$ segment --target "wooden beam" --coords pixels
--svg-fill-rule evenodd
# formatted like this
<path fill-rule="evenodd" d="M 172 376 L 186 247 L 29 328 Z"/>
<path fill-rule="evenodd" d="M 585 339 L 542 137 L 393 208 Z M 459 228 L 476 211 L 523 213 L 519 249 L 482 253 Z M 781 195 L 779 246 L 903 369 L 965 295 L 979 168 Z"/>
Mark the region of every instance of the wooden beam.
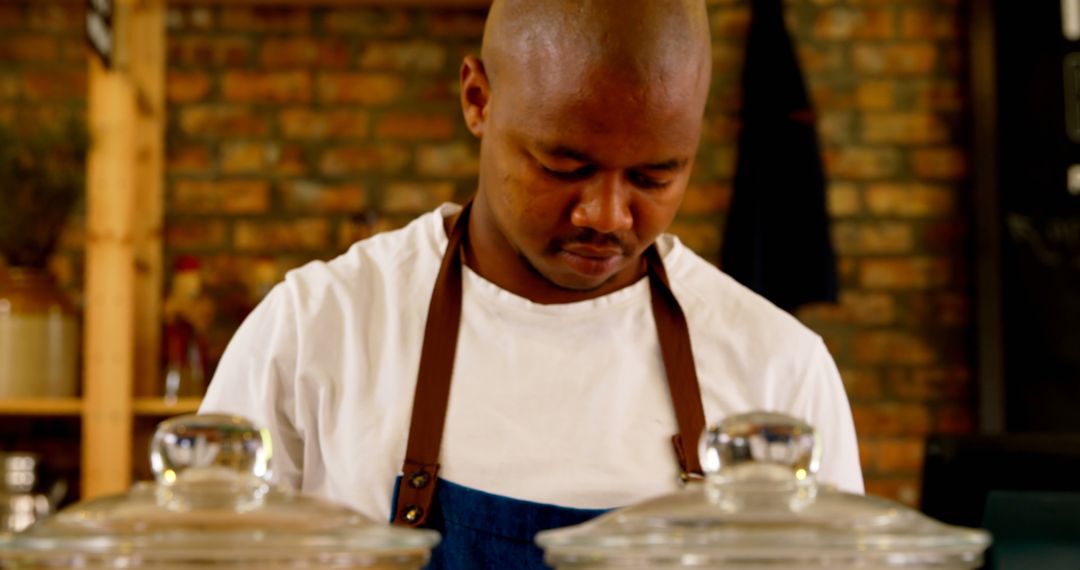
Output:
<path fill-rule="evenodd" d="M 154 215 L 139 208 L 160 204 L 160 198 L 140 198 L 140 192 L 160 192 L 160 171 L 155 172 L 154 143 L 147 140 L 161 133 L 140 133 L 141 128 L 155 129 L 151 117 L 160 117 L 163 101 L 155 99 L 162 90 L 140 84 L 140 79 L 164 72 L 164 52 L 153 45 L 164 38 L 164 5 L 162 0 L 116 0 L 114 4 L 114 69 L 106 69 L 95 56 L 89 62 L 88 118 L 91 141 L 88 157 L 86 283 L 82 489 L 83 499 L 125 491 L 131 484 L 133 396 L 138 341 L 135 332 L 149 320 L 143 314 L 149 301 L 139 301 L 140 288 L 145 295 L 147 278 L 138 278 L 139 254 L 146 254 L 142 240 L 160 230 L 160 220 L 139 220 Z"/>

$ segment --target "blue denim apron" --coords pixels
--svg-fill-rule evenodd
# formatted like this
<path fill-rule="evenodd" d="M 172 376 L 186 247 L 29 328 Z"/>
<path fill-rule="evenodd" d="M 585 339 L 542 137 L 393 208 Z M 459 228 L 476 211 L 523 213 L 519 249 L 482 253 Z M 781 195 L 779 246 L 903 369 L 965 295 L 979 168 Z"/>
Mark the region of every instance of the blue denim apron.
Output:
<path fill-rule="evenodd" d="M 395 487 L 391 520 L 396 525 L 434 529 L 442 533 L 442 541 L 432 554 L 431 569 L 544 568 L 541 551 L 533 542 L 538 531 L 578 524 L 605 512 L 600 510 L 570 508 L 503 497 L 438 479 L 440 449 L 461 314 L 463 248 L 472 201 L 464 206 L 451 232 L 429 305 L 404 465 Z M 704 416 L 685 317 L 669 285 L 663 263 L 654 245 L 649 247 L 644 254 L 648 269 L 652 310 L 679 431 L 672 439 L 676 457 L 685 479 L 702 473 L 695 444 L 704 427 Z"/>
<path fill-rule="evenodd" d="M 550 568 L 543 563 L 543 552 L 534 542 L 535 535 L 540 531 L 580 524 L 606 512 L 604 509 L 578 509 L 528 501 L 501 496 L 470 488 L 440 479 L 425 527 L 440 532 L 441 542 L 433 551 L 427 568 L 431 570 L 472 570 L 486 568 L 537 570 Z M 397 493 L 395 489 L 392 512 L 397 512 Z"/>

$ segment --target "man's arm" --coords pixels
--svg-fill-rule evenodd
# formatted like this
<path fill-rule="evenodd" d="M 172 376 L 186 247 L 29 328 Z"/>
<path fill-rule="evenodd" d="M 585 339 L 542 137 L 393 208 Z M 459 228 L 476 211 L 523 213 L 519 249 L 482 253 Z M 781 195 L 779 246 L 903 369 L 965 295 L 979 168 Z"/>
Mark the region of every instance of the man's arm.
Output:
<path fill-rule="evenodd" d="M 274 482 L 298 489 L 301 483 L 303 466 L 303 437 L 297 422 L 296 378 L 297 370 L 296 348 L 298 343 L 296 317 L 288 287 L 279 283 L 244 321 L 231 340 L 219 364 L 199 411 L 203 413 L 224 413 L 242 416 L 254 422 L 256 426 L 269 430 L 273 451 L 271 462 Z"/>

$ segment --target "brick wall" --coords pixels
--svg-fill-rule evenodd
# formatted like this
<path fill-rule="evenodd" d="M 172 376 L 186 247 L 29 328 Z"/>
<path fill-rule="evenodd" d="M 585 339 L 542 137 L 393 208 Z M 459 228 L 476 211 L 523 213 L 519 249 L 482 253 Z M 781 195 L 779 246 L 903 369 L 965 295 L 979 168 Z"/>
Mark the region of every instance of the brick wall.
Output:
<path fill-rule="evenodd" d="M 212 344 L 217 354 L 258 294 L 260 283 L 310 259 L 332 257 L 357 238 L 400 225 L 445 200 L 460 200 L 473 192 L 478 148 L 463 126 L 457 101 L 457 69 L 462 55 L 478 47 L 484 11 L 320 7 L 300 9 L 209 6 L 172 6 L 168 13 L 168 82 L 166 258 L 188 253 L 199 257 L 219 314 Z M 829 199 L 841 269 L 842 303 L 805 309 L 798 316 L 824 336 L 840 367 L 854 410 L 869 491 L 915 503 L 924 436 L 929 432 L 972 430 L 965 208 L 968 181 L 963 6 L 958 0 L 788 0 L 788 17 L 816 106 L 830 184 Z M 78 3 L 34 2 L 0 4 L 0 120 L 82 105 L 85 81 Z M 697 172 L 673 231 L 709 259 L 716 260 L 733 175 L 743 44 L 749 19 L 749 0 L 711 0 L 714 41 L 714 85 Z M 76 291 L 81 270 L 81 224 L 75 219 L 54 265 Z"/>

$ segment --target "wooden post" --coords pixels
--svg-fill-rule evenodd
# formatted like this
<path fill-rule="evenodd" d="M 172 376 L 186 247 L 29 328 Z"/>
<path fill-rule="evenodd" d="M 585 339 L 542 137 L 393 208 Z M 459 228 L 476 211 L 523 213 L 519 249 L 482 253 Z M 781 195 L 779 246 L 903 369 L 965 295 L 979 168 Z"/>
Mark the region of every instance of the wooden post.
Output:
<path fill-rule="evenodd" d="M 156 330 L 156 306 L 160 281 L 161 167 L 163 89 L 159 84 L 143 85 L 148 77 L 159 77 L 164 71 L 164 23 L 162 0 L 114 0 L 114 67 L 107 70 L 95 56 L 89 62 L 88 118 L 91 144 L 88 156 L 86 286 L 82 484 L 82 499 L 124 491 L 131 483 L 132 408 L 137 354 L 146 348 L 147 325 Z M 143 193 L 158 194 L 149 199 Z M 147 316 L 148 305 L 155 312 Z"/>

